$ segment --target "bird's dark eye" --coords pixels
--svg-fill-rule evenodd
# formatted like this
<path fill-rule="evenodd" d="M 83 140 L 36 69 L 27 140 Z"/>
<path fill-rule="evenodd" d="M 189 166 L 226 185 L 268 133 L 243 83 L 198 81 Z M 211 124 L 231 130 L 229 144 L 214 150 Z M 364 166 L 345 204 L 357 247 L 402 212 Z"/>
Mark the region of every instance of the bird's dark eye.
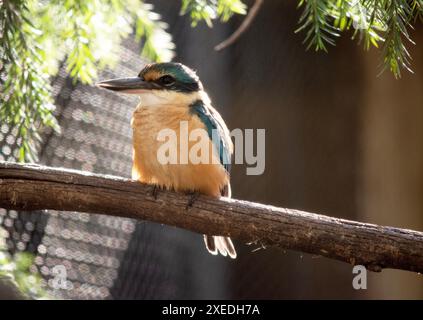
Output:
<path fill-rule="evenodd" d="M 167 86 L 172 85 L 175 81 L 175 80 L 172 76 L 168 75 L 166 75 L 159 78 L 160 85 L 161 84 Z"/>

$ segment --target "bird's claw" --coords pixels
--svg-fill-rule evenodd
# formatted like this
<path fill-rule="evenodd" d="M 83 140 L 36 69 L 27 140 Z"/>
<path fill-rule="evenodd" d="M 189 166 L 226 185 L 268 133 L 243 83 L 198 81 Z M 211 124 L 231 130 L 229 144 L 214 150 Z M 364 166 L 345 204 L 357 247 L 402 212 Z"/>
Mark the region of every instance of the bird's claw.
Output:
<path fill-rule="evenodd" d="M 192 192 L 190 193 L 189 194 L 189 198 L 188 202 L 186 206 L 186 210 L 187 210 L 191 207 L 192 207 L 195 202 L 198 198 L 200 194 L 199 192 Z"/>
<path fill-rule="evenodd" d="M 158 185 L 154 185 L 152 190 L 151 195 L 153 196 L 154 200 L 157 200 L 160 187 Z"/>

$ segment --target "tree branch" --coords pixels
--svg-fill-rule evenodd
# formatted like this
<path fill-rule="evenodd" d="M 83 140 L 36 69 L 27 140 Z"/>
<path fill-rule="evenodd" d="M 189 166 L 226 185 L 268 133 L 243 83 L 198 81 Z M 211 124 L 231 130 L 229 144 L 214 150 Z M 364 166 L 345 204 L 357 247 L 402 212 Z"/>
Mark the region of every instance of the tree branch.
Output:
<path fill-rule="evenodd" d="M 253 21 L 254 20 L 262 5 L 264 0 L 255 0 L 255 2 L 249 11 L 246 17 L 243 21 L 239 27 L 231 36 L 214 47 L 215 52 L 216 51 L 220 51 L 231 45 L 246 31 Z"/>
<path fill-rule="evenodd" d="M 201 195 L 189 210 L 185 210 L 189 196 L 171 191 L 160 191 L 156 200 L 152 195 L 153 187 L 131 180 L 112 176 L 92 174 L 85 172 L 40 166 L 0 162 L 0 207 L 8 209 L 23 210 L 33 210 L 48 209 L 94 213 L 147 220 L 174 226 L 202 233 L 216 235 L 226 235 L 245 242 L 255 242 L 264 246 L 275 246 L 319 255 L 353 264 L 361 264 L 373 271 L 379 271 L 385 268 L 393 268 L 419 272 L 423 272 L 423 232 L 350 221 L 301 211 L 281 208 L 244 201 L 224 198 L 219 200 Z"/>

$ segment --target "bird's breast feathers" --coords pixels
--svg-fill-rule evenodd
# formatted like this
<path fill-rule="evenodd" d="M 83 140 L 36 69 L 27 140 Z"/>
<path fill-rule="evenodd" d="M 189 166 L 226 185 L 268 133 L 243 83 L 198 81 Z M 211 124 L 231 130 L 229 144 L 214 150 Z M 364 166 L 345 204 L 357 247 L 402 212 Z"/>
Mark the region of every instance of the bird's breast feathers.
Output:
<path fill-rule="evenodd" d="M 212 107 L 180 104 L 168 105 L 138 106 L 132 117 L 133 139 L 133 166 L 132 177 L 142 182 L 158 184 L 163 187 L 180 191 L 196 191 L 216 197 L 220 196 L 223 189 L 229 185 L 229 171 L 228 166 L 222 162 L 222 153 L 226 162 L 232 151 L 232 145 L 226 125 L 216 111 Z M 218 155 L 211 139 L 206 140 L 210 151 L 209 161 L 201 163 L 193 162 L 188 153 L 198 141 L 189 139 L 190 134 L 196 129 L 203 129 L 207 137 L 211 137 L 210 132 L 211 127 L 215 127 L 219 138 L 221 151 Z M 159 150 L 166 141 L 158 139 L 159 135 L 164 130 L 169 130 L 176 134 L 175 146 L 178 162 L 174 163 L 163 164 L 158 158 Z M 182 139 L 186 139 L 188 150 L 181 148 L 181 143 L 185 144 Z M 187 162 L 180 161 L 187 156 L 181 153 L 188 151 Z M 188 133 L 188 137 L 184 137 L 184 133 Z"/>

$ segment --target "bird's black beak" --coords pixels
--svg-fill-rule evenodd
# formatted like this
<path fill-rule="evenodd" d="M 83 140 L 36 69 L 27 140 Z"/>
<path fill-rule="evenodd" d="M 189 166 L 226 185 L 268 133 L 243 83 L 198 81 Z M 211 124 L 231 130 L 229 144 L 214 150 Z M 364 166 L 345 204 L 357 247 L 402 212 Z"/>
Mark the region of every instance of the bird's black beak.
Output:
<path fill-rule="evenodd" d="M 138 94 L 144 91 L 148 90 L 157 89 L 154 83 L 148 82 L 143 80 L 139 77 L 135 77 L 131 78 L 122 78 L 107 80 L 96 83 L 96 86 L 110 90 L 125 93 L 134 94 Z"/>

